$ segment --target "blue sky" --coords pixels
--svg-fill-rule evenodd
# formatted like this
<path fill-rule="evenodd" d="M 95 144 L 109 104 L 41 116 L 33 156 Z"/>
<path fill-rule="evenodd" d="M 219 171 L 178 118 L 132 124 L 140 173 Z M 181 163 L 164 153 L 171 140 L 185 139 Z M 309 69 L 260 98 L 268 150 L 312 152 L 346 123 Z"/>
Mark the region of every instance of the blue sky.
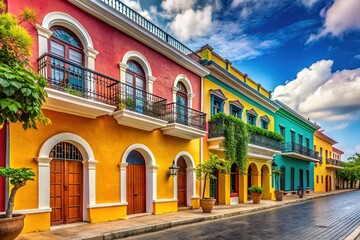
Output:
<path fill-rule="evenodd" d="M 190 47 L 194 51 L 206 44 L 211 45 L 222 57 L 231 61 L 233 65 L 266 88 L 274 92 L 273 96 L 320 125 L 327 135 L 339 142 L 336 146 L 345 152 L 343 160 L 356 152 L 360 152 L 360 0 L 195 0 L 121 0 L 126 4 Z"/>

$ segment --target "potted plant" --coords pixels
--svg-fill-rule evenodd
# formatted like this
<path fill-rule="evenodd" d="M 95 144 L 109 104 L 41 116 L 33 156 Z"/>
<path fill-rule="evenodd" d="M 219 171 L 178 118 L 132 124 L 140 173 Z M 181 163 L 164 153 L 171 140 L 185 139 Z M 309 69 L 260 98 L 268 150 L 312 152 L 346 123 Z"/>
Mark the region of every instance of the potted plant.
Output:
<path fill-rule="evenodd" d="M 20 14 L 21 18 L 18 19 L 6 11 L 6 6 L 2 0 L 0 0 L 0 79 L 0 126 L 18 122 L 22 123 L 24 129 L 32 128 L 36 129 L 38 121 L 46 125 L 51 123 L 49 119 L 44 116 L 41 109 L 47 95 L 44 89 L 47 84 L 46 79 L 34 72 L 29 64 L 29 57 L 31 54 L 32 38 L 30 34 L 23 28 L 19 24 L 25 21 L 36 23 L 36 15 L 33 10 L 26 8 Z M 11 184 L 14 186 L 11 191 L 5 215 L 0 215 L 0 228 L 7 226 L 14 226 L 6 229 L 0 229 L 0 239 L 14 239 L 21 232 L 23 225 L 24 215 L 18 217 L 15 213 L 13 216 L 14 201 L 17 190 L 25 185 L 28 180 L 32 180 L 35 175 L 29 168 L 22 168 L 18 169 L 10 168 L 1 168 L 0 175 L 9 179 Z"/>
<path fill-rule="evenodd" d="M 249 188 L 248 189 L 251 195 L 251 197 L 253 201 L 254 204 L 259 204 L 262 196 L 262 194 L 265 190 L 264 188 L 259 186 L 254 185 Z"/>
<path fill-rule="evenodd" d="M 274 190 L 276 201 L 282 201 L 283 199 L 283 197 L 284 191 L 280 190 L 280 182 L 279 184 L 280 179 L 280 175 L 282 175 L 282 172 L 278 170 L 273 170 L 273 172 L 275 179 L 275 192 Z"/>
<path fill-rule="evenodd" d="M 35 173 L 29 168 L 17 168 L 19 169 L 11 168 L 0 168 L 0 176 L 4 177 L 10 180 L 11 185 L 13 185 L 8 199 L 8 203 L 5 215 L 0 215 L 0 235 L 1 239 L 6 240 L 15 239 L 20 233 L 23 227 L 25 215 L 21 214 L 13 214 L 14 202 L 16 193 L 21 187 L 25 186 L 28 180 L 34 181 Z"/>
<path fill-rule="evenodd" d="M 198 165 L 195 170 L 197 178 L 204 181 L 202 192 L 202 196 L 200 200 L 200 205 L 204 213 L 211 213 L 212 210 L 216 200 L 213 198 L 209 197 L 205 198 L 205 193 L 207 181 L 208 178 L 212 179 L 216 179 L 216 176 L 214 174 L 215 170 L 218 170 L 224 173 L 228 173 L 230 168 L 230 164 L 226 160 L 222 159 L 217 155 L 212 153 L 210 153 L 210 159 L 201 164 Z"/>

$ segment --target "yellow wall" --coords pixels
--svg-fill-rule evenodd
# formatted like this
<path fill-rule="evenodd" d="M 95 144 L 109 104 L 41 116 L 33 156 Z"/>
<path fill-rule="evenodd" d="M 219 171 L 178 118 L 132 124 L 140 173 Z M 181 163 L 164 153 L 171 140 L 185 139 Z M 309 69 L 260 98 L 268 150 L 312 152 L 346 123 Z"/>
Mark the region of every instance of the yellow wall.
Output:
<path fill-rule="evenodd" d="M 157 173 L 157 199 L 173 199 L 173 177 L 168 177 L 168 169 L 179 152 L 186 151 L 190 153 L 194 160 L 196 166 L 199 162 L 200 152 L 199 146 L 200 140 L 196 139 L 191 141 L 183 139 L 163 135 L 161 130 L 156 130 L 152 132 L 143 131 L 119 125 L 113 117 L 109 116 L 105 116 L 95 119 L 91 119 L 45 110 L 45 115 L 51 119 L 52 125 L 46 127 L 39 125 L 37 130 L 30 129 L 26 131 L 22 129 L 20 124 L 11 124 L 10 149 L 11 153 L 10 160 L 11 167 L 29 167 L 38 175 L 38 169 L 37 162 L 33 160 L 39 156 L 39 151 L 43 143 L 48 139 L 57 134 L 65 132 L 73 133 L 80 136 L 87 141 L 92 149 L 95 159 L 99 162 L 96 166 L 96 204 L 107 203 L 120 202 L 120 170 L 119 166 L 124 152 L 130 145 L 139 143 L 147 146 L 152 152 L 159 167 Z M 38 181 L 29 181 L 26 186 L 19 190 L 15 200 L 15 209 L 34 209 L 38 208 Z M 103 209 L 90 209 L 91 222 L 95 222 L 104 221 L 124 218 L 125 207 L 114 207 L 113 216 L 107 218 L 101 217 Z M 37 223 L 42 226 L 46 225 L 50 221 L 49 217 L 45 217 Z M 177 211 L 172 205 L 170 211 Z M 168 212 L 169 209 L 164 209 L 163 212 Z"/>
<path fill-rule="evenodd" d="M 322 164 L 316 164 L 314 170 L 314 191 L 317 192 L 325 192 L 326 190 L 326 176 L 332 174 L 332 171 L 328 168 L 326 168 L 326 158 L 325 153 L 327 149 L 328 153 L 328 158 L 330 157 L 330 153 L 332 150 L 332 145 L 326 141 L 315 135 L 314 136 L 314 144 L 316 147 L 315 151 L 319 152 L 320 155 L 320 148 L 322 148 Z M 334 176 L 333 175 L 332 178 L 332 182 L 334 178 Z M 318 177 L 318 183 L 317 180 L 317 175 Z"/>
<path fill-rule="evenodd" d="M 158 202 L 153 204 L 154 209 L 154 213 L 155 215 L 160 214 L 168 213 L 172 212 L 176 212 L 178 208 L 177 203 L 177 201 L 173 201 L 171 202 Z"/>
<path fill-rule="evenodd" d="M 247 77 L 246 81 L 244 80 L 244 76 L 239 70 L 234 67 L 229 63 L 228 65 L 228 69 L 226 69 L 226 64 L 225 60 L 218 55 L 212 50 L 208 47 L 204 47 L 201 51 L 200 54 L 202 59 L 205 60 L 213 61 L 218 65 L 233 75 L 241 81 L 244 82 L 249 86 L 255 90 L 258 91 L 258 83 L 251 79 L 251 78 Z M 259 91 L 259 93 L 267 98 L 271 98 L 269 93 L 266 89 L 261 87 Z"/>

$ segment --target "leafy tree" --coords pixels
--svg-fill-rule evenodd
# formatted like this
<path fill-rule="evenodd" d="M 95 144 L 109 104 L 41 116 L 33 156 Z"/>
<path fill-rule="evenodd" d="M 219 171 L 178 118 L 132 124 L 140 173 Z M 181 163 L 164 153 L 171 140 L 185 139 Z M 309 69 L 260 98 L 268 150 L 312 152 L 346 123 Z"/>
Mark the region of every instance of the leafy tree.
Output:
<path fill-rule="evenodd" d="M 32 70 L 28 59 L 31 54 L 32 39 L 30 35 L 19 23 L 26 21 L 34 22 L 35 16 L 34 11 L 27 8 L 20 13 L 20 20 L 15 16 L 5 11 L 3 1 L 0 1 L 0 6 L 3 11 L 0 16 L 0 126 L 6 121 L 14 123 L 21 122 L 24 129 L 33 128 L 37 128 L 35 123 L 40 122 L 48 125 L 51 121 L 43 115 L 41 108 L 43 103 L 47 95 L 44 89 L 46 85 L 46 80 L 41 76 L 37 74 Z"/>
<path fill-rule="evenodd" d="M 345 167 L 337 172 L 337 176 L 341 177 L 342 178 L 347 181 L 349 181 L 351 182 L 351 186 L 353 186 L 353 183 L 359 180 L 360 180 L 360 155 L 359 153 L 355 153 L 354 155 L 348 158 L 348 162 L 343 162 L 343 166 Z"/>
<path fill-rule="evenodd" d="M 224 173 L 229 173 L 230 169 L 230 162 L 220 158 L 217 154 L 210 153 L 210 160 L 208 160 L 203 163 L 198 165 L 195 170 L 197 178 L 200 180 L 204 180 L 204 182 L 202 194 L 202 198 L 204 198 L 207 180 L 208 178 L 212 179 L 216 179 L 216 177 L 214 174 L 216 169 Z"/>
<path fill-rule="evenodd" d="M 28 32 L 18 24 L 26 21 L 34 23 L 36 19 L 36 15 L 33 10 L 26 8 L 21 12 L 19 19 L 6 11 L 6 6 L 2 0 L 0 0 L 0 101 L 0 127 L 7 121 L 13 123 L 20 122 L 25 130 L 29 128 L 37 128 L 36 124 L 39 122 L 45 124 L 50 124 L 50 120 L 43 115 L 41 108 L 43 103 L 47 95 L 44 89 L 46 85 L 46 80 L 32 70 L 28 60 L 31 55 L 32 38 Z M 17 169 L 11 168 L 0 168 L 0 175 L 9 179 L 11 184 L 14 186 L 11 191 L 5 217 L 12 218 L 15 195 L 18 189 L 24 186 L 28 180 L 34 180 L 35 173 L 28 168 L 21 168 Z"/>

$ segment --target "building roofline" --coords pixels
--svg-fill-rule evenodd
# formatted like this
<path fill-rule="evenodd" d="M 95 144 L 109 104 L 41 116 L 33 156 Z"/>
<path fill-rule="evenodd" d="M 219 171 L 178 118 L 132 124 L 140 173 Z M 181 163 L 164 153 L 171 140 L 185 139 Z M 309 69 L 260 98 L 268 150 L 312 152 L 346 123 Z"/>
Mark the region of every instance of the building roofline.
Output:
<path fill-rule="evenodd" d="M 337 148 L 333 147 L 332 146 L 333 152 L 336 152 L 340 154 L 344 154 L 345 153 L 341 150 Z"/>
<path fill-rule="evenodd" d="M 316 136 L 333 145 L 337 143 L 339 143 L 333 139 L 322 132 L 325 130 L 317 130 L 315 133 Z"/>

